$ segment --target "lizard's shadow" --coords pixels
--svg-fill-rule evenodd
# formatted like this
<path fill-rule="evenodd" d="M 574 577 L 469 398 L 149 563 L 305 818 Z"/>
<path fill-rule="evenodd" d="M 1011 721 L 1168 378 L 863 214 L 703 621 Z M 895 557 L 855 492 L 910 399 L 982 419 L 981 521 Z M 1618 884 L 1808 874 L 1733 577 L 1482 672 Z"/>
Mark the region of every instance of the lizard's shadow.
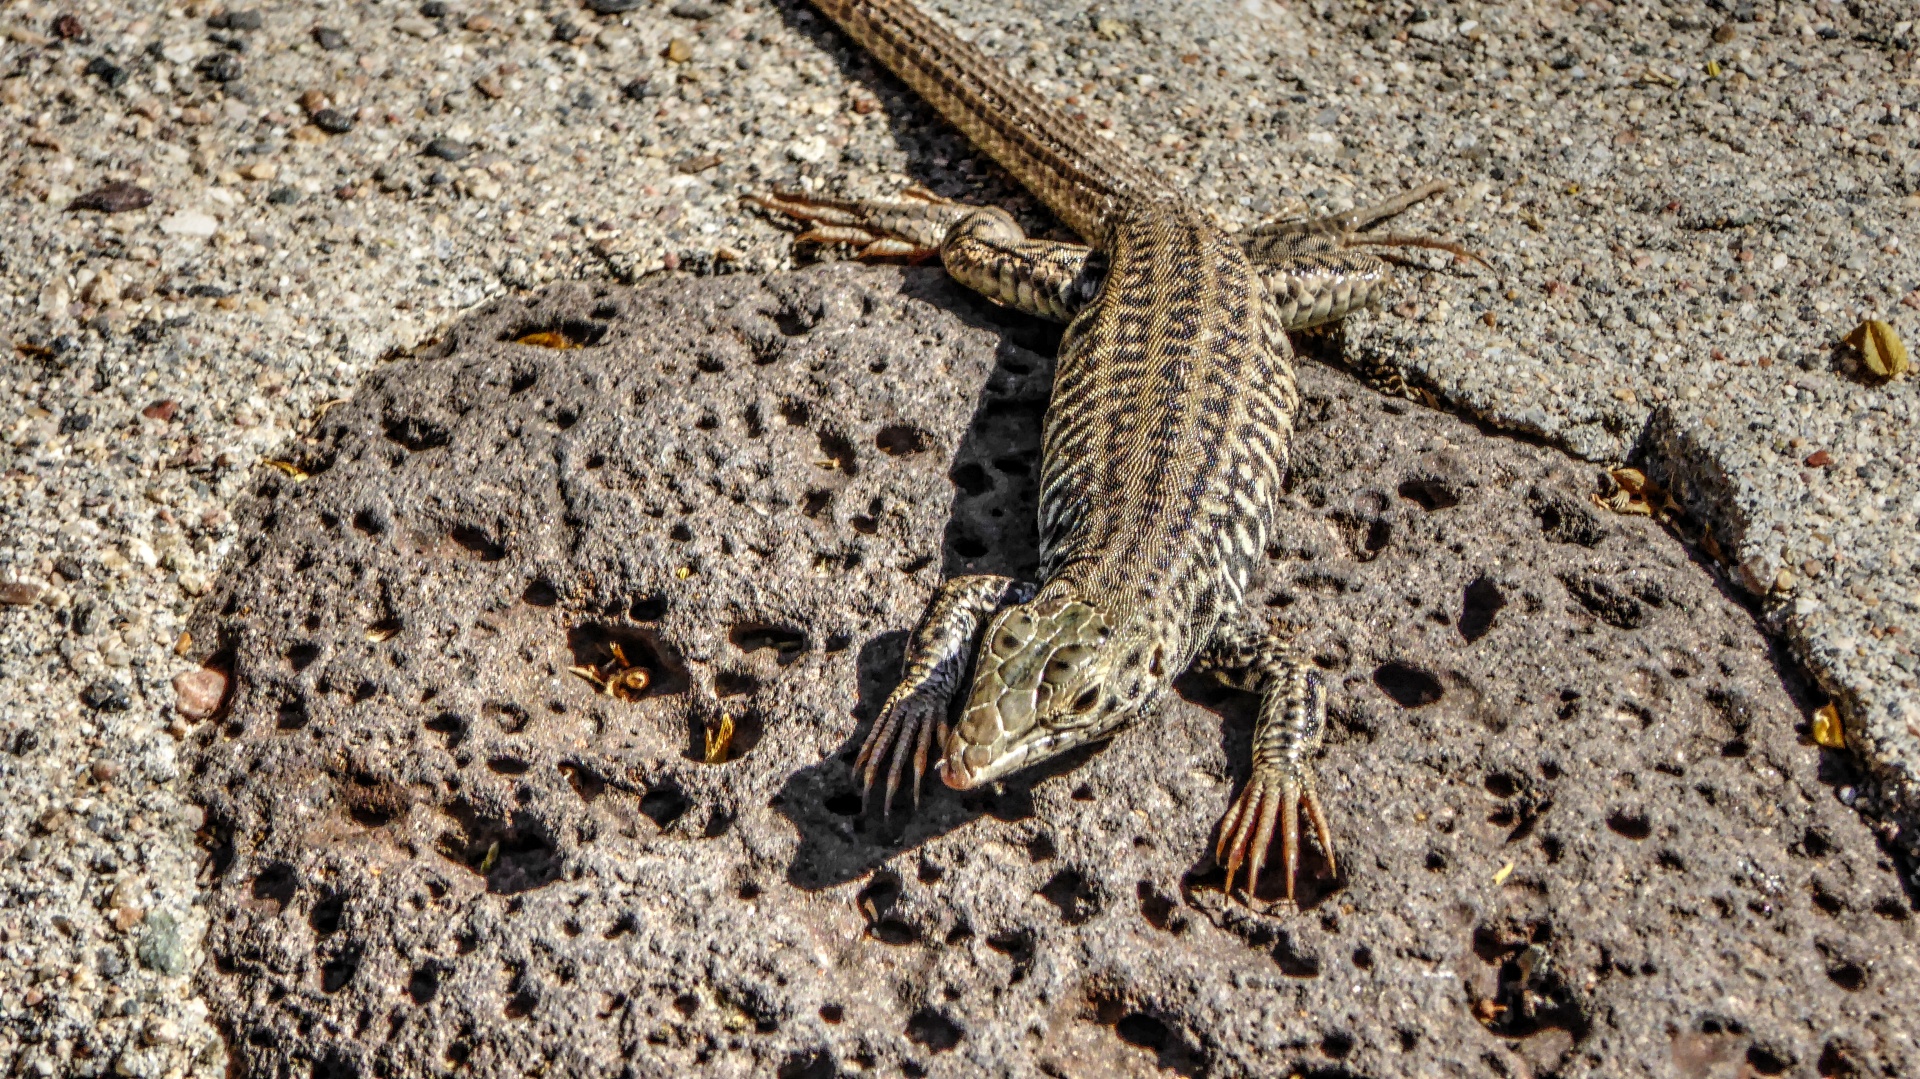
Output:
<path fill-rule="evenodd" d="M 969 324 L 999 333 L 995 365 L 978 390 L 974 409 L 948 469 L 954 491 L 942 544 L 941 578 L 990 572 L 1032 581 L 1038 572 L 1037 506 L 1041 424 L 1050 390 L 1060 328 L 994 306 L 937 273 L 908 273 L 902 276 L 902 293 L 951 311 Z M 908 632 L 897 628 L 869 639 L 859 653 L 856 728 L 829 758 L 790 774 L 773 803 L 800 832 L 801 841 L 787 872 L 789 883 L 811 891 L 857 879 L 901 852 L 986 815 L 1013 821 L 1033 815 L 1032 787 L 1042 779 L 1076 768 L 1099 749 L 1072 752 L 990 789 L 954 793 L 929 775 L 921 787 L 918 810 L 906 790 L 899 793 L 889 820 L 882 818 L 877 798 L 866 813 L 853 763 L 886 697 L 898 683 Z M 917 621 L 920 611 L 900 611 L 900 622 Z"/>

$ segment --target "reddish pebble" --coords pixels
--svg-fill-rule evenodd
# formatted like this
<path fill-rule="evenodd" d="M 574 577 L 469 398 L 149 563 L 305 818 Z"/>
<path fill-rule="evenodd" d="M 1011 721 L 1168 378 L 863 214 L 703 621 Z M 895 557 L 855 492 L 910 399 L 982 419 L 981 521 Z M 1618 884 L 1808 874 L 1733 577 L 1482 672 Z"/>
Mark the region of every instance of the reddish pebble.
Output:
<path fill-rule="evenodd" d="M 1818 468 L 1828 467 L 1832 462 L 1832 456 L 1826 451 L 1822 450 L 1809 455 L 1803 462 L 1807 467 Z"/>
<path fill-rule="evenodd" d="M 146 913 L 141 907 L 128 905 L 116 908 L 112 915 L 112 921 L 116 929 L 121 932 L 125 932 L 144 921 Z"/>
<path fill-rule="evenodd" d="M 142 410 L 142 415 L 147 418 L 163 421 L 170 421 L 177 411 L 178 403 L 170 398 L 154 402 Z"/>
<path fill-rule="evenodd" d="M 184 717 L 191 719 L 204 719 L 216 713 L 224 701 L 228 685 L 228 677 L 224 672 L 213 668 L 200 668 L 177 675 L 172 683 L 177 695 L 176 711 Z"/>

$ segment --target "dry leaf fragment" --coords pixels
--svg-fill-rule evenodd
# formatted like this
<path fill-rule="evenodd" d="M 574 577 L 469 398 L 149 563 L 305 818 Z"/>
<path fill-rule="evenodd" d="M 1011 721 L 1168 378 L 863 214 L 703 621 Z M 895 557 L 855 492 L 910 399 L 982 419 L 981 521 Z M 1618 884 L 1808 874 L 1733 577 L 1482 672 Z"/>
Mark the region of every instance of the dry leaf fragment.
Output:
<path fill-rule="evenodd" d="M 542 331 L 528 334 L 515 340 L 519 344 L 554 349 L 572 349 L 582 347 L 578 343 L 562 332 L 554 331 Z"/>
<path fill-rule="evenodd" d="M 1497 885 L 1503 884 L 1513 871 L 1515 866 L 1513 861 L 1509 860 L 1493 875 L 1493 882 Z"/>
<path fill-rule="evenodd" d="M 722 711 L 717 725 L 704 731 L 705 746 L 704 761 L 708 764 L 722 764 L 728 761 L 732 741 L 735 731 L 734 723 L 730 713 Z"/>
<path fill-rule="evenodd" d="M 1859 350 L 1867 367 L 1879 378 L 1892 378 L 1906 372 L 1910 365 L 1906 348 L 1894 328 L 1888 323 L 1874 318 L 1864 321 L 1845 338 L 1846 343 Z"/>
<path fill-rule="evenodd" d="M 1846 744 L 1842 724 L 1835 704 L 1830 703 L 1815 711 L 1812 722 L 1812 733 L 1814 741 L 1819 745 L 1830 748 L 1845 748 Z"/>
<path fill-rule="evenodd" d="M 500 842 L 496 840 L 489 847 L 477 868 L 479 873 L 484 875 L 490 872 L 497 862 L 500 850 Z"/>
<path fill-rule="evenodd" d="M 309 474 L 292 463 L 284 460 L 274 459 L 265 459 L 262 463 L 267 466 L 274 468 L 284 473 L 296 482 L 302 482 L 309 477 Z"/>

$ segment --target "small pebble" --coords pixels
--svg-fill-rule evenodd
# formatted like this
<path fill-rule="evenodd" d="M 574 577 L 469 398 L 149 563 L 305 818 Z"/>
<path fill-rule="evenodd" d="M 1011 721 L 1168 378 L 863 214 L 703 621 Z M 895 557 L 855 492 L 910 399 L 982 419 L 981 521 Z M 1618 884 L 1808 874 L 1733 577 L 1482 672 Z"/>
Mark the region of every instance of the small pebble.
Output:
<path fill-rule="evenodd" d="M 223 51 L 212 55 L 199 63 L 196 68 L 201 75 L 212 82 L 227 83 L 240 79 L 242 73 L 242 64 L 239 58 L 232 53 Z"/>
<path fill-rule="evenodd" d="M 152 203 L 153 197 L 151 192 L 134 184 L 125 182 L 114 182 L 103 185 L 76 198 L 66 207 L 68 211 L 87 210 L 105 213 L 117 213 L 143 209 Z"/>
<path fill-rule="evenodd" d="M 353 120 L 343 112 L 330 108 L 323 108 L 313 113 L 311 118 L 314 126 L 330 134 L 343 134 L 353 129 Z"/>
<path fill-rule="evenodd" d="M 440 137 L 432 140 L 426 144 L 423 151 L 425 155 L 451 162 L 456 162 L 468 156 L 471 151 L 467 145 L 451 138 Z"/>
<path fill-rule="evenodd" d="M 290 205 L 298 203 L 300 199 L 300 193 L 294 188 L 287 186 L 281 186 L 276 188 L 268 195 L 267 200 L 270 204 L 279 205 Z"/>
<path fill-rule="evenodd" d="M 343 33 L 335 29 L 324 27 L 315 27 L 311 32 L 314 42 L 325 50 L 332 51 L 344 48 L 347 42 Z"/>
<path fill-rule="evenodd" d="M 131 708 L 132 702 L 127 689 L 119 683 L 103 678 L 90 683 L 81 693 L 82 702 L 91 708 L 101 711 L 119 712 Z"/>
<path fill-rule="evenodd" d="M 176 675 L 172 684 L 177 696 L 176 712 L 189 719 L 205 719 L 215 714 L 224 701 L 228 686 L 228 676 L 216 668 L 203 667 Z"/>
<path fill-rule="evenodd" d="M 310 115 L 329 108 L 332 104 L 328 97 L 323 91 L 316 89 L 309 89 L 302 94 L 299 101 L 303 111 Z"/>
<path fill-rule="evenodd" d="M 146 930 L 136 950 L 137 957 L 144 967 L 166 975 L 180 975 L 188 969 L 186 950 L 181 938 L 177 920 L 164 909 L 150 914 L 146 920 Z"/>
<path fill-rule="evenodd" d="M 51 24 L 52 32 L 60 39 L 70 41 L 86 39 L 87 35 L 85 27 L 78 17 L 70 13 L 63 13 L 55 18 Z"/>
<path fill-rule="evenodd" d="M 588 9 L 596 14 L 604 15 L 619 14 L 633 11 L 645 5 L 648 0 L 588 0 L 587 5 Z"/>
<path fill-rule="evenodd" d="M 261 29 L 264 25 L 264 16 L 260 10 L 244 10 L 242 11 L 223 11 L 208 18 L 207 24 L 210 28 L 243 31 L 252 31 Z"/>
<path fill-rule="evenodd" d="M 33 604 L 39 597 L 43 590 L 43 586 L 32 582 L 15 581 L 0 583 L 0 605 L 24 606 Z"/>
<path fill-rule="evenodd" d="M 665 53 L 667 59 L 672 62 L 679 63 L 685 63 L 691 59 L 694 51 L 692 42 L 684 38 L 675 38 L 670 40 Z"/>
<path fill-rule="evenodd" d="M 117 88 L 125 84 L 129 77 L 125 69 L 102 57 L 95 57 L 86 67 L 86 74 L 99 79 L 110 88 Z"/>

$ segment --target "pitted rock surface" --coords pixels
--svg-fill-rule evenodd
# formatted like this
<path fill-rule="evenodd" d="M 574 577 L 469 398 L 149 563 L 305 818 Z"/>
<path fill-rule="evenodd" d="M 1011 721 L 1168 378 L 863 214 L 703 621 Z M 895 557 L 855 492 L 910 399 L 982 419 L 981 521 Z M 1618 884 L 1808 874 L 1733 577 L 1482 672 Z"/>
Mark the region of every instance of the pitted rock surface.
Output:
<path fill-rule="evenodd" d="M 1335 680 L 1333 732 L 1320 772 L 1342 874 L 1310 852 L 1300 910 L 1224 901 L 1210 854 L 1215 822 L 1246 773 L 1254 700 L 1191 678 L 1153 723 L 991 790 L 957 794 L 930 783 L 917 811 L 865 819 L 849 761 L 897 673 L 903 640 L 943 573 L 1034 571 L 1034 469 L 1056 331 L 991 309 L 936 271 L 837 267 L 769 277 L 670 278 L 632 289 L 570 285 L 489 305 L 422 354 L 384 368 L 284 456 L 306 479 L 266 470 L 242 512 L 249 534 L 192 627 L 204 661 L 233 672 L 231 699 L 197 737 L 192 786 L 208 810 L 212 917 L 201 984 L 246 1075 L 1215 1075 L 1920 1075 L 1915 909 L 1866 826 L 1834 798 L 1851 766 L 1807 739 L 1803 708 L 1747 613 L 1656 526 L 1594 509 L 1591 474 L 1556 453 L 1377 396 L 1310 362 L 1287 516 L 1260 597 Z M 572 668 L 614 674 L 613 646 L 646 676 L 637 700 L 612 696 Z M 731 722 L 725 763 L 706 764 L 709 738 Z"/>

